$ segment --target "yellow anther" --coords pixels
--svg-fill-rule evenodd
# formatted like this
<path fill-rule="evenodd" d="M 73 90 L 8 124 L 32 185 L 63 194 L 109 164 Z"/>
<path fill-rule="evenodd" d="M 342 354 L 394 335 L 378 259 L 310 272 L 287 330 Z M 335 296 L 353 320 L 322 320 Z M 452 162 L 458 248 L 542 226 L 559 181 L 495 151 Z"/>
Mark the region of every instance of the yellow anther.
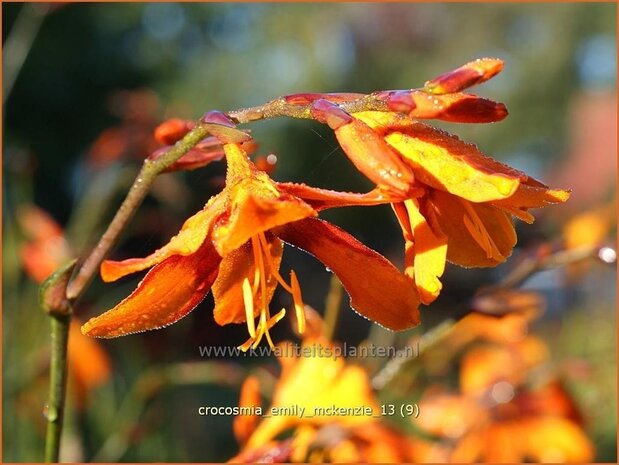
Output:
<path fill-rule="evenodd" d="M 492 239 L 482 221 L 471 205 L 465 200 L 461 199 L 461 202 L 465 209 L 467 214 L 463 218 L 463 223 L 473 238 L 487 255 L 487 258 L 491 258 L 497 260 L 501 260 L 503 256 Z"/>
<path fill-rule="evenodd" d="M 291 271 L 290 275 L 291 279 L 291 284 L 293 300 L 297 322 L 297 330 L 299 334 L 303 334 L 305 331 L 305 317 L 304 306 L 300 286 L 298 280 L 294 271 Z"/>
<path fill-rule="evenodd" d="M 252 289 L 248 278 L 244 278 L 242 286 L 244 304 L 245 308 L 247 325 L 249 334 L 253 339 L 256 335 L 254 317 L 254 301 Z"/>

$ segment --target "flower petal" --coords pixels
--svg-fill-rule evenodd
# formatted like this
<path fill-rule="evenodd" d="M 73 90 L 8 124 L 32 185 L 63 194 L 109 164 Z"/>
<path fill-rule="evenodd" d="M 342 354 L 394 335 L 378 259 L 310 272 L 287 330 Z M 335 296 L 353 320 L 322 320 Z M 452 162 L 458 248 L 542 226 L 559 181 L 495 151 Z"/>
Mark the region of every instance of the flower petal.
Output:
<path fill-rule="evenodd" d="M 248 376 L 244 381 L 241 389 L 239 401 L 239 407 L 252 408 L 261 407 L 260 384 L 257 376 Z M 242 445 L 250 438 L 260 419 L 258 415 L 237 415 L 233 421 L 233 429 L 234 435 L 238 442 Z"/>
<path fill-rule="evenodd" d="M 421 214 L 419 203 L 415 198 L 404 202 L 412 232 L 413 242 L 412 250 L 407 255 L 408 260 L 411 254 L 413 257 L 412 270 L 406 272 L 412 271 L 421 302 L 427 305 L 434 301 L 438 296 L 442 288 L 439 278 L 444 273 L 447 250 L 447 238 L 442 232 L 438 224 L 432 224 Z"/>
<path fill-rule="evenodd" d="M 505 261 L 510 256 L 517 239 L 510 216 L 497 208 L 486 204 L 474 204 L 438 190 L 432 192 L 430 205 L 433 207 L 436 220 L 443 232 L 448 238 L 447 259 L 451 262 L 466 267 L 481 267 L 494 266 Z"/>
<path fill-rule="evenodd" d="M 317 100 L 312 108 L 312 114 L 317 120 L 327 123 L 335 132 L 336 137 L 344 152 L 360 172 L 380 187 L 386 187 L 403 194 L 408 193 L 412 186 L 414 178 L 411 170 L 401 157 L 388 146 L 380 135 L 362 121 L 349 115 L 336 105 L 324 100 Z"/>
<path fill-rule="evenodd" d="M 464 396 L 442 393 L 435 394 L 431 393 L 423 397 L 420 402 L 420 410 L 424 412 L 417 420 L 419 427 L 424 430 L 433 435 L 447 437 L 454 439 L 459 438 L 477 425 L 486 421 L 488 414 L 475 400 Z"/>
<path fill-rule="evenodd" d="M 497 102 L 471 94 L 465 94 L 461 93 L 442 95 L 436 95 L 428 94 L 422 91 L 411 91 L 411 97 L 416 106 L 408 113 L 410 117 L 421 119 L 436 119 L 444 121 L 464 123 L 488 123 L 501 121 L 508 115 L 508 111 L 506 107 L 503 103 Z"/>
<path fill-rule="evenodd" d="M 302 199 L 318 211 L 330 208 L 334 208 L 348 206 L 366 206 L 383 204 L 405 199 L 405 195 L 400 199 L 395 196 L 380 189 L 375 189 L 366 193 L 357 193 L 343 192 L 312 187 L 304 184 L 290 183 L 277 183 L 277 187 L 281 191 Z"/>
<path fill-rule="evenodd" d="M 248 278 L 250 282 L 253 282 L 255 270 L 254 256 L 251 243 L 246 243 L 224 256 L 219 267 L 219 273 L 213 285 L 213 295 L 215 299 L 214 319 L 221 326 L 231 323 L 241 323 L 246 321 L 246 316 L 243 298 L 242 285 L 244 279 Z M 283 247 L 280 240 L 271 236 L 270 240 L 268 240 L 269 250 L 273 264 L 279 269 L 283 251 Z M 270 302 L 277 285 L 277 279 L 269 272 L 267 280 L 266 302 Z M 261 298 L 261 292 L 259 288 L 254 301 L 259 302 Z M 260 313 L 260 308 L 255 308 L 254 313 L 256 317 Z"/>
<path fill-rule="evenodd" d="M 176 255 L 167 259 L 149 271 L 133 293 L 112 309 L 99 316 L 92 318 L 82 326 L 82 332 L 89 336 L 109 338 L 160 328 L 173 323 L 184 317 L 200 303 L 209 290 L 216 276 L 221 258 L 207 240 L 195 253 L 187 256 Z"/>
<path fill-rule="evenodd" d="M 185 256 L 195 253 L 202 244 L 209 233 L 214 222 L 225 210 L 226 197 L 220 194 L 211 198 L 202 210 L 186 220 L 179 233 L 175 236 L 164 246 L 145 258 L 134 258 L 121 261 L 106 260 L 101 264 L 100 273 L 103 281 L 108 282 L 114 281 L 126 275 L 144 270 L 162 262 L 172 256 L 177 255 Z"/>
<path fill-rule="evenodd" d="M 411 165 L 417 179 L 430 186 L 445 191 L 474 202 L 483 202 L 507 198 L 514 194 L 518 187 L 522 178 L 527 179 L 526 175 L 483 155 L 476 146 L 464 142 L 452 135 L 424 124 L 415 122 L 400 132 L 391 132 L 384 138 L 388 143 L 402 154 Z"/>
<path fill-rule="evenodd" d="M 508 115 L 508 110 L 504 104 L 471 94 L 459 93 L 440 95 L 428 93 L 422 90 L 400 90 L 377 93 L 376 98 L 385 102 L 389 110 L 393 112 L 402 113 L 416 119 L 436 119 L 445 121 L 467 123 L 487 123 L 501 121 Z"/>
<path fill-rule="evenodd" d="M 213 242 L 219 253 L 224 256 L 248 241 L 251 237 L 261 232 L 265 232 L 273 228 L 311 216 L 316 216 L 317 212 L 308 204 L 297 198 L 287 194 L 276 192 L 269 192 L 253 179 L 235 186 L 231 194 L 232 202 L 229 218 L 215 226 L 213 234 Z"/>
<path fill-rule="evenodd" d="M 465 64 L 454 70 L 446 72 L 426 82 L 423 89 L 434 94 L 444 94 L 458 92 L 472 86 L 485 82 L 500 72 L 504 68 L 504 63 L 501 59 L 493 58 L 482 58 Z"/>
<path fill-rule="evenodd" d="M 308 218 L 285 226 L 274 231 L 283 240 L 301 248 L 316 257 L 336 274 L 351 297 L 351 307 L 366 317 L 390 329 L 401 330 L 416 326 L 419 322 L 419 300 L 414 288 L 403 274 L 384 257 L 375 251 L 367 247 L 346 232 L 335 226 L 319 219 Z"/>
<path fill-rule="evenodd" d="M 522 182 L 511 197 L 494 201 L 493 204 L 501 207 L 506 206 L 526 210 L 530 208 L 539 208 L 558 203 L 566 202 L 570 197 L 570 191 L 562 189 L 551 189 L 545 185 L 533 185 L 527 181 Z"/>
<path fill-rule="evenodd" d="M 522 420 L 521 432 L 524 452 L 528 458 L 538 463 L 547 462 L 580 463 L 586 463 L 592 461 L 594 457 L 594 449 L 593 445 L 582 429 L 572 422 L 563 418 L 546 416 L 548 417 L 530 417 Z"/>
<path fill-rule="evenodd" d="M 172 118 L 165 121 L 155 128 L 154 133 L 154 138 L 160 143 L 164 145 L 172 145 L 181 139 L 190 131 L 195 127 L 195 123 L 190 120 L 185 120 L 177 118 Z"/>

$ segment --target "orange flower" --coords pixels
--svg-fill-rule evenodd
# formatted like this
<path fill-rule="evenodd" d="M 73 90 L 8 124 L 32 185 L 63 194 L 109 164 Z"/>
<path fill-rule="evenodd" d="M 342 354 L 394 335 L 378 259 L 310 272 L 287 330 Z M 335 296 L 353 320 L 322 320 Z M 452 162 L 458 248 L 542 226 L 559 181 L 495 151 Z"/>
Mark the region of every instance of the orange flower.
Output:
<path fill-rule="evenodd" d="M 111 361 L 108 355 L 97 341 L 86 337 L 80 331 L 80 325 L 75 320 L 71 322 L 68 349 L 68 358 L 69 370 L 77 409 L 84 409 L 88 400 L 89 393 L 94 389 L 106 383 L 111 378 Z"/>
<path fill-rule="evenodd" d="M 187 220 L 179 233 L 166 245 L 147 257 L 120 261 L 105 261 L 101 267 L 101 277 L 107 282 L 152 267 L 133 293 L 111 310 L 87 322 L 82 329 L 85 334 L 100 337 L 112 337 L 164 327 L 187 315 L 212 288 L 215 299 L 214 318 L 219 325 L 246 322 L 251 338 L 241 347 L 245 350 L 258 344 L 263 336 L 272 344 L 268 330 L 285 315 L 285 309 L 271 316 L 268 305 L 278 284 L 292 295 L 300 333 L 304 327 L 304 313 L 300 287 L 294 270 L 290 275 L 290 282 L 286 282 L 279 272 L 283 248 L 281 240 L 295 245 L 313 255 L 337 274 L 351 297 L 351 306 L 363 315 L 387 327 L 399 330 L 418 324 L 418 299 L 405 278 L 389 261 L 337 227 L 316 218 L 318 210 L 334 206 L 381 203 L 375 192 L 365 195 L 341 193 L 294 184 L 277 184 L 254 166 L 239 143 L 226 143 L 224 149 L 228 165 L 226 188 L 208 201 L 205 208 Z"/>
<path fill-rule="evenodd" d="M 462 122 L 488 122 L 503 119 L 508 113 L 503 105 L 470 94 L 454 93 L 492 77 L 502 68 L 502 61 L 483 58 L 430 81 L 420 90 L 382 92 L 374 94 L 375 98 L 385 103 L 388 111 L 366 111 L 348 114 L 335 103 L 324 98 L 314 100 L 312 110 L 314 118 L 332 127 L 343 150 L 360 171 L 377 184 L 386 201 L 390 201 L 402 228 L 405 240 L 406 274 L 416 283 L 422 304 L 430 304 L 439 294 L 446 260 L 464 267 L 485 267 L 500 264 L 510 255 L 516 240 L 511 214 L 529 223 L 535 220 L 528 210 L 568 200 L 569 191 L 555 190 L 521 172 L 483 155 L 476 146 L 464 142 L 452 135 L 417 121 L 416 118 L 432 118 Z"/>
<path fill-rule="evenodd" d="M 403 435 L 383 422 L 380 416 L 380 411 L 367 374 L 361 367 L 349 364 L 342 358 L 323 356 L 334 349 L 334 345 L 320 336 L 305 337 L 298 355 L 290 357 L 285 350 L 294 351 L 292 346 L 280 346 L 282 371 L 273 396 L 271 407 L 263 414 L 268 415 L 255 427 L 255 417 L 236 417 L 235 425 L 241 434 L 237 436 L 243 446 L 242 451 L 229 462 L 254 462 L 285 451 L 284 461 L 295 462 L 393 463 L 417 461 L 421 456 L 438 460 L 444 459 L 444 455 L 439 455 L 439 448 L 434 448 L 418 439 Z M 249 377 L 242 390 L 241 405 L 256 405 L 255 400 L 247 404 L 247 399 L 255 399 L 257 388 L 254 378 Z M 292 440 L 280 443 L 273 441 L 288 430 L 293 430 Z M 364 408 L 364 415 L 345 414 L 347 408 L 352 412 L 356 408 Z M 341 414 L 327 414 L 322 412 L 338 408 Z M 246 434 L 249 425 L 256 428 L 247 439 Z"/>
<path fill-rule="evenodd" d="M 17 216 L 18 222 L 27 239 L 26 243 L 20 247 L 20 253 L 22 264 L 27 274 L 40 284 L 47 278 L 60 266 L 70 259 L 70 249 L 60 225 L 45 211 L 33 205 L 20 207 Z"/>
<path fill-rule="evenodd" d="M 421 428 L 434 435 L 448 438 L 455 443 L 448 459 L 453 462 L 468 462 L 519 463 L 526 459 L 538 462 L 587 462 L 593 459 L 593 446 L 581 428 L 580 414 L 571 398 L 558 381 L 554 380 L 547 382 L 536 388 L 527 387 L 528 373 L 546 359 L 546 347 L 539 339 L 528 337 L 521 341 L 505 346 L 480 346 L 466 354 L 461 363 L 460 380 L 460 395 L 441 392 L 428 393 L 422 400 L 420 406 L 421 416 L 416 420 Z"/>
<path fill-rule="evenodd" d="M 33 205 L 20 207 L 17 215 L 18 221 L 24 233 L 31 241 L 23 245 L 20 251 L 25 272 L 36 281 L 41 283 L 71 258 L 71 252 L 61 227 L 47 212 Z M 76 320 L 71 320 L 67 357 L 68 369 L 71 385 L 73 389 L 72 393 L 77 409 L 84 409 L 88 400 L 89 393 L 109 380 L 111 375 L 111 360 L 99 343 L 82 335 Z"/>
<path fill-rule="evenodd" d="M 565 225 L 563 229 L 564 242 L 567 249 L 573 249 L 590 247 L 591 248 L 601 246 L 606 241 L 610 239 L 612 229 L 616 223 L 616 205 L 614 201 L 609 203 L 578 214 L 569 220 Z"/>

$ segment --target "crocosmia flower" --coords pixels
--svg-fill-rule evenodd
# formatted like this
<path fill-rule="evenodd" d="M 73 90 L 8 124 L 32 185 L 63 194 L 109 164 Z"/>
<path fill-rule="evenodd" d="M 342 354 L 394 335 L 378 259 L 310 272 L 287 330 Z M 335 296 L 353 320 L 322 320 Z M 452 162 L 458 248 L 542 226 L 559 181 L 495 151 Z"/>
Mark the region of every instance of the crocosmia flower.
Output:
<path fill-rule="evenodd" d="M 212 290 L 215 299 L 214 318 L 219 325 L 246 322 L 250 338 L 240 347 L 247 349 L 258 344 L 263 336 L 272 344 L 268 330 L 285 315 L 285 309 L 271 315 L 269 304 L 278 284 L 292 296 L 300 333 L 304 328 L 304 307 L 298 279 L 293 270 L 288 281 L 279 273 L 284 241 L 293 244 L 318 258 L 339 277 L 351 298 L 351 306 L 361 314 L 389 328 L 399 330 L 418 325 L 418 298 L 405 276 L 385 258 L 336 226 L 316 218 L 320 209 L 337 206 L 381 203 L 381 199 L 373 194 L 351 194 L 311 188 L 305 185 L 276 183 L 252 164 L 240 143 L 228 143 L 223 146 L 228 166 L 225 190 L 210 199 L 202 210 L 187 220 L 178 234 L 166 245 L 147 257 L 103 262 L 100 274 L 105 282 L 114 281 L 128 274 L 151 268 L 133 293 L 111 310 L 87 322 L 81 329 L 85 334 L 100 337 L 112 337 L 164 327 L 177 321 L 188 313 Z"/>
<path fill-rule="evenodd" d="M 459 91 L 469 86 L 485 81 L 500 71 L 503 62 L 496 59 L 482 59 L 431 80 L 420 90 L 378 92 L 376 98 L 385 102 L 386 111 L 365 111 L 348 114 L 335 102 L 320 98 L 314 101 L 312 111 L 315 118 L 327 124 L 333 129 L 342 149 L 359 170 L 374 182 L 392 204 L 403 231 L 405 242 L 406 274 L 415 282 L 422 303 L 429 304 L 439 295 L 442 286 L 439 279 L 444 271 L 446 259 L 463 267 L 494 266 L 506 261 L 517 241 L 511 215 L 530 223 L 535 219 L 527 210 L 568 200 L 569 191 L 553 189 L 523 173 L 484 155 L 476 146 L 464 142 L 455 136 L 417 120 L 431 118 L 461 122 L 489 122 L 502 120 L 508 114 L 505 105 Z"/>

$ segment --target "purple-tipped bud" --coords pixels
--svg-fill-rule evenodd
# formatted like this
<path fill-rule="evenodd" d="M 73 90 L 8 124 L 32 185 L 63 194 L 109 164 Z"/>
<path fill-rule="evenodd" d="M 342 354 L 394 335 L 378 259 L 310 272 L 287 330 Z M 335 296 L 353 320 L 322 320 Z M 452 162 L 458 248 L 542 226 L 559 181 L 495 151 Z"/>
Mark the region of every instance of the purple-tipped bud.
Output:
<path fill-rule="evenodd" d="M 354 119 L 346 112 L 337 105 L 323 99 L 319 99 L 312 104 L 311 111 L 312 116 L 318 121 L 322 123 L 326 123 L 331 129 L 336 130 L 349 123 Z"/>
<path fill-rule="evenodd" d="M 202 117 L 201 121 L 204 123 L 210 123 L 217 124 L 233 128 L 237 126 L 227 115 L 222 112 L 218 111 L 209 111 Z"/>
<path fill-rule="evenodd" d="M 387 100 L 388 107 L 390 110 L 402 113 L 409 113 L 416 108 L 416 104 L 411 95 L 411 92 L 403 90 L 404 91 L 395 91 L 391 92 Z"/>

